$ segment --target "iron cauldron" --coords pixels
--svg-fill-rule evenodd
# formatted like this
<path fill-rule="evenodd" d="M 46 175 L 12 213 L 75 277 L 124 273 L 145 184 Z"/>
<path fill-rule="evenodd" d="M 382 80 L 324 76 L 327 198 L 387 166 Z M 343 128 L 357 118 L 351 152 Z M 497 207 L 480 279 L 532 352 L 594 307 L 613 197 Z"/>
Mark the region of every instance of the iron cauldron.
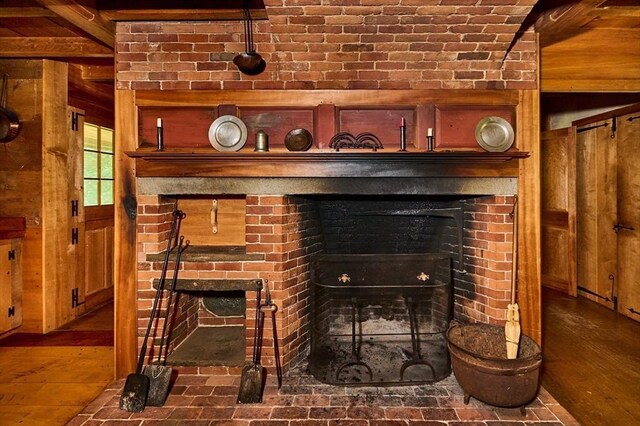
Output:
<path fill-rule="evenodd" d="M 540 348 L 529 336 L 521 335 L 517 359 L 507 359 L 504 328 L 487 324 L 463 324 L 453 321 L 447 333 L 447 338 L 453 372 L 464 392 L 464 403 L 468 403 L 471 396 L 485 403 L 501 407 L 521 407 L 533 400 L 537 394 L 539 387 L 539 373 L 542 357 Z"/>

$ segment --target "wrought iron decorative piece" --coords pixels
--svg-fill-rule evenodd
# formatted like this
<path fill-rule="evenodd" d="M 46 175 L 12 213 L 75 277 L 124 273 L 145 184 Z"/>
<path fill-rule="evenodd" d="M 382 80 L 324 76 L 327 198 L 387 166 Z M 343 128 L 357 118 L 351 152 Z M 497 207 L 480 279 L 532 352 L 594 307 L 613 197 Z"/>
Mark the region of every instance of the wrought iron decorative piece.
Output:
<path fill-rule="evenodd" d="M 329 147 L 338 151 L 342 148 L 372 149 L 374 152 L 378 149 L 384 148 L 380 140 L 372 133 L 368 132 L 364 132 L 354 136 L 347 132 L 339 132 L 330 141 Z"/>

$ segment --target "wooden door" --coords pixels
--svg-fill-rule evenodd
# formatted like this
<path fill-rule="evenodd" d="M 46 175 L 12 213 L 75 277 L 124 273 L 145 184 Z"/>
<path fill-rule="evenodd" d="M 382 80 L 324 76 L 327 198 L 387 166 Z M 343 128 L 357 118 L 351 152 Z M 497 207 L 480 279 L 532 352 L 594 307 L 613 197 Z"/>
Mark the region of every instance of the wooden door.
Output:
<path fill-rule="evenodd" d="M 618 130 L 616 137 L 618 154 L 618 177 L 617 181 L 618 197 L 618 224 L 626 228 L 619 228 L 617 236 L 618 240 L 618 274 L 616 278 L 617 283 L 618 308 L 619 312 L 636 320 L 640 320 L 640 142 L 640 111 L 633 114 L 625 115 L 617 118 Z"/>
<path fill-rule="evenodd" d="M 613 230 L 617 215 L 617 195 L 616 138 L 611 138 L 611 120 L 595 122 L 577 129 L 576 163 L 577 261 L 577 282 L 579 294 L 613 308 L 613 283 L 617 270 L 617 237 Z"/>
<path fill-rule="evenodd" d="M 561 129 L 543 132 L 541 136 L 541 161 L 542 193 L 541 197 L 542 215 L 541 231 L 542 249 L 542 285 L 558 290 L 575 297 L 577 293 L 576 240 L 576 127 Z"/>
<path fill-rule="evenodd" d="M 84 139 L 83 135 L 84 121 L 84 111 L 69 106 L 69 120 L 70 129 L 68 153 L 68 192 L 70 200 L 70 206 L 69 227 L 72 231 L 72 243 L 69 248 L 68 254 L 69 258 L 69 275 L 70 281 L 72 318 L 77 317 L 85 312 L 85 241 L 84 204 L 83 190 L 84 186 Z"/>

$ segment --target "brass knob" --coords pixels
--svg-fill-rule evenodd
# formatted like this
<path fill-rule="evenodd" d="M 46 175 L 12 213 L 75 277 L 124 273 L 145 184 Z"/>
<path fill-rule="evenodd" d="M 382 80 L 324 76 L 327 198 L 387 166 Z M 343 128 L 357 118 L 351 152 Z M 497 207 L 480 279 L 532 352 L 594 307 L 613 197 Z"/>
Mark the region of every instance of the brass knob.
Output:
<path fill-rule="evenodd" d="M 417 276 L 417 279 L 420 281 L 426 281 L 431 277 L 423 272 L 421 272 L 421 274 Z"/>
<path fill-rule="evenodd" d="M 340 275 L 338 278 L 338 282 L 346 283 L 351 281 L 351 279 L 349 275 L 345 273 L 345 274 Z"/>

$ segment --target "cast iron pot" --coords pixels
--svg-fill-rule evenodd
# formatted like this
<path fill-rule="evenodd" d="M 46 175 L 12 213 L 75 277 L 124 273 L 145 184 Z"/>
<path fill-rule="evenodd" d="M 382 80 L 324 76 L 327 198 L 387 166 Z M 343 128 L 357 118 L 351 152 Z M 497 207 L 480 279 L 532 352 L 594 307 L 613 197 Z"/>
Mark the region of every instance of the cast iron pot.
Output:
<path fill-rule="evenodd" d="M 542 357 L 540 347 L 528 336 L 522 335 L 517 358 L 507 360 L 504 327 L 486 324 L 462 324 L 453 321 L 447 333 L 447 337 L 453 372 L 464 392 L 464 400 L 467 404 L 471 396 L 490 405 L 505 407 L 522 407 L 536 397 L 539 387 L 539 376 Z"/>
<path fill-rule="evenodd" d="M 0 142 L 4 143 L 12 141 L 14 139 L 18 136 L 20 129 L 20 123 L 16 114 L 12 111 L 6 108 L 8 75 L 4 74 L 3 78 L 2 91 L 0 99 Z"/>

